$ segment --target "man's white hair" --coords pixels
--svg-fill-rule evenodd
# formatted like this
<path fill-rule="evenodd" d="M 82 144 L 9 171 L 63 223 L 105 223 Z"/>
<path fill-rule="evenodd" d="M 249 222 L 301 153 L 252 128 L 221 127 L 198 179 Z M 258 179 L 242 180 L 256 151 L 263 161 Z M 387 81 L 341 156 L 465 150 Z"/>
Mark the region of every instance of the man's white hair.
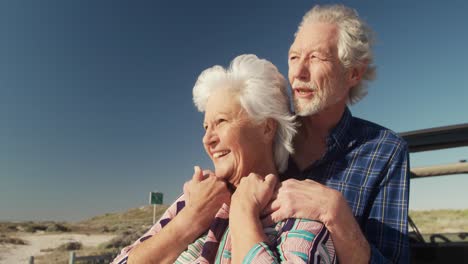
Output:
<path fill-rule="evenodd" d="M 193 101 L 200 112 L 204 112 L 207 101 L 212 92 L 218 89 L 228 89 L 236 94 L 241 106 L 254 121 L 259 122 L 263 122 L 270 118 L 274 120 L 277 124 L 277 129 L 273 145 L 275 163 L 279 172 L 284 172 L 287 167 L 289 154 L 293 153 L 292 140 L 296 132 L 296 125 L 294 121 L 294 117 L 290 111 L 290 102 L 287 93 L 287 83 L 284 77 L 272 63 L 264 59 L 260 59 L 254 55 L 248 54 L 236 57 L 227 69 L 217 65 L 203 71 L 198 78 L 193 89 Z"/>
<path fill-rule="evenodd" d="M 343 66 L 348 70 L 356 66 L 363 66 L 367 64 L 367 68 L 362 77 L 361 81 L 355 86 L 350 89 L 348 100 L 349 105 L 357 102 L 367 95 L 367 81 L 374 80 L 376 73 L 376 68 L 373 64 L 374 57 L 372 51 L 372 47 L 374 39 L 373 32 L 359 16 L 356 10 L 340 5 L 329 5 L 321 6 L 317 5 L 305 14 L 301 22 L 295 35 L 299 32 L 304 25 L 311 22 L 320 22 L 336 24 L 339 30 L 338 46 L 337 44 L 339 58 Z"/>

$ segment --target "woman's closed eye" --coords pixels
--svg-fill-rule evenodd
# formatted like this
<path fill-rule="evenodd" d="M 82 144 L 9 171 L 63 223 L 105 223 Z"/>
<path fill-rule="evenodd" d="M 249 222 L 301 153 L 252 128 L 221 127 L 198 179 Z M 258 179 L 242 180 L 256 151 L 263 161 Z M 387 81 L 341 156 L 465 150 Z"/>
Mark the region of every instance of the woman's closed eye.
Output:
<path fill-rule="evenodd" d="M 222 124 L 227 121 L 226 119 L 222 118 L 217 118 L 215 122 L 216 126 L 218 126 Z"/>

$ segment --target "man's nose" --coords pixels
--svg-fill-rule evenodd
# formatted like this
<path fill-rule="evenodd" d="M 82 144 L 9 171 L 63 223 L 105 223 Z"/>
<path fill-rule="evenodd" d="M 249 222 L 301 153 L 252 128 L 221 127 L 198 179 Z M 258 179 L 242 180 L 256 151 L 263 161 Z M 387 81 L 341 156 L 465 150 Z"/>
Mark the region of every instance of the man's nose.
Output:
<path fill-rule="evenodd" d="M 310 77 L 309 66 L 308 68 L 309 65 L 306 59 L 305 58 L 301 58 L 294 64 L 289 67 L 291 67 L 292 75 L 293 79 L 296 79 L 308 81 Z"/>

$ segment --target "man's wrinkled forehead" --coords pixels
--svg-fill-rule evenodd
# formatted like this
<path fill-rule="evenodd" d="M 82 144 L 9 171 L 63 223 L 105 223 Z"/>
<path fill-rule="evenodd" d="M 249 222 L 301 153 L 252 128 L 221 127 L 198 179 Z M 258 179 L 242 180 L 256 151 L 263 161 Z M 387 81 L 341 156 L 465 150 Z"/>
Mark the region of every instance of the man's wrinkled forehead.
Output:
<path fill-rule="evenodd" d="M 327 23 L 321 22 L 309 22 L 301 27 L 301 28 L 297 33 L 292 44 L 291 44 L 288 55 L 289 54 L 293 53 L 316 52 L 329 55 L 333 54 L 337 46 L 338 40 L 338 27 L 334 24 Z"/>

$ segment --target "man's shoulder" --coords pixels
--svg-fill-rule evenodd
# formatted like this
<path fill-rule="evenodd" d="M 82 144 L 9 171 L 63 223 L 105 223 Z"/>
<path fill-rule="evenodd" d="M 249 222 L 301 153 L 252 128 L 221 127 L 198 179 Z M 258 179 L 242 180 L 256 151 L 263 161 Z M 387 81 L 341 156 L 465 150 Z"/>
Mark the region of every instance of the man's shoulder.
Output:
<path fill-rule="evenodd" d="M 354 138 L 356 138 L 360 144 L 364 144 L 375 145 L 373 144 L 381 145 L 392 146 L 396 148 L 403 149 L 407 149 L 407 144 L 405 140 L 397 133 L 390 129 L 380 125 L 364 119 L 353 117 L 351 128 L 351 132 Z"/>

